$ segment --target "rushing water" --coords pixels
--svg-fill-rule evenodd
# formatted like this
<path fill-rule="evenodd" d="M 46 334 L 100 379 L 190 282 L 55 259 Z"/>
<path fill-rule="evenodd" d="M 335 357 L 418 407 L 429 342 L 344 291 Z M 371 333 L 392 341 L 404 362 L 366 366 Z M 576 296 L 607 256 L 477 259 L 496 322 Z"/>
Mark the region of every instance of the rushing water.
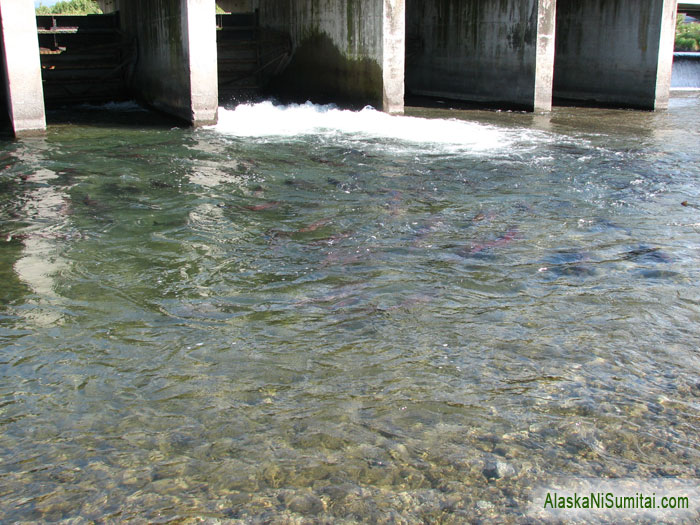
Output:
<path fill-rule="evenodd" d="M 668 113 L 559 108 L 548 116 L 512 113 L 412 110 L 413 117 L 392 117 L 367 109 L 356 113 L 315 106 L 276 107 L 269 103 L 221 110 L 219 126 L 195 130 L 127 123 L 152 117 L 131 107 L 84 109 L 81 124 L 51 126 L 46 137 L 0 143 L 0 521 L 106 521 L 234 520 L 282 523 L 351 522 L 408 523 L 523 522 L 535 487 L 554 478 L 700 478 L 700 236 L 700 96 L 687 94 L 673 99 Z M 128 125 L 106 124 L 105 114 L 113 110 Z"/>
<path fill-rule="evenodd" d="M 674 55 L 673 70 L 672 74 L 671 89 L 676 90 L 692 90 L 697 91 L 700 87 L 700 53 L 696 52 L 676 52 Z"/>

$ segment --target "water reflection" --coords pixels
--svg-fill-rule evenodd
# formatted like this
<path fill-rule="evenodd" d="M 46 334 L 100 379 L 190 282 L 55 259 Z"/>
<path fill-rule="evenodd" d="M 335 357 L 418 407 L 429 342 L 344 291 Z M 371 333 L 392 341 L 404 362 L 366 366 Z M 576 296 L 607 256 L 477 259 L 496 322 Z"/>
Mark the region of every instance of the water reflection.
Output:
<path fill-rule="evenodd" d="M 64 246 L 77 232 L 71 233 L 68 226 L 69 200 L 62 187 L 57 183 L 58 174 L 41 166 L 47 147 L 46 139 L 36 138 L 17 142 L 12 149 L 12 168 L 6 171 L 6 184 L 17 184 L 18 189 L 9 193 L 4 211 L 11 220 L 8 224 L 10 228 L 4 241 L 19 243 L 22 247 L 21 254 L 11 266 L 18 279 L 30 288 L 34 295 L 24 303 L 35 307 L 24 309 L 25 319 L 46 327 L 60 321 L 61 316 L 55 308 L 60 302 L 56 292 L 54 279 L 57 274 L 66 269 L 67 263 L 61 258 Z"/>

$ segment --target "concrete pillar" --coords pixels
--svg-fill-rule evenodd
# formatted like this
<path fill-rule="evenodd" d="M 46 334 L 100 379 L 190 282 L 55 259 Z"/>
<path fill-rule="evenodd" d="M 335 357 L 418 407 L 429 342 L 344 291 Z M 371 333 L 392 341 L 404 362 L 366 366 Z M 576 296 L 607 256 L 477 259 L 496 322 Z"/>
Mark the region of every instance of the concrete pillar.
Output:
<path fill-rule="evenodd" d="M 556 99 L 648 109 L 665 109 L 668 105 L 671 76 L 677 0 L 611 0 L 603 2 L 596 0 L 558 0 L 554 93 Z"/>
<path fill-rule="evenodd" d="M 403 112 L 403 97 L 405 18 L 405 0 L 343 0 L 320 2 L 316 0 L 269 0 L 260 3 L 260 22 L 262 26 L 289 32 L 292 38 L 293 56 L 289 66 L 281 76 L 273 82 L 273 90 L 284 96 L 300 100 L 310 99 L 321 102 L 336 102 L 362 105 L 369 104 L 393 113 Z"/>
<path fill-rule="evenodd" d="M 382 56 L 383 88 L 383 110 L 389 113 L 396 114 L 403 113 L 404 109 L 405 73 L 405 33 L 406 23 L 405 0 L 384 0 L 383 22 L 382 31 L 383 37 Z"/>
<path fill-rule="evenodd" d="M 535 76 L 534 111 L 543 112 L 551 111 L 552 106 L 555 51 L 556 19 L 556 0 L 539 0 Z"/>
<path fill-rule="evenodd" d="M 122 28 L 127 35 L 136 39 L 138 57 L 129 87 L 135 98 L 157 109 L 180 118 L 196 126 L 215 123 L 217 119 L 218 98 L 215 0 L 122 0 L 120 5 Z"/>
<path fill-rule="evenodd" d="M 190 76 L 190 85 L 192 100 L 192 121 L 194 125 L 200 125 L 216 123 L 218 111 L 218 66 L 217 55 L 215 5 L 211 0 L 187 0 L 185 4 L 187 9 L 188 64 Z"/>
<path fill-rule="evenodd" d="M 672 77 L 674 54 L 676 26 L 676 22 L 678 14 L 677 8 L 678 0 L 666 0 L 663 2 L 659 46 L 656 89 L 655 92 L 654 109 L 659 110 L 668 109 Z"/>
<path fill-rule="evenodd" d="M 556 0 L 445 0 L 438 2 L 430 0 L 407 0 L 407 24 L 406 89 L 409 94 L 469 101 L 504 107 L 519 107 L 530 110 L 545 111 L 551 108 L 551 82 L 553 67 Z"/>
<path fill-rule="evenodd" d="M 7 0 L 0 0 L 0 53 L 3 60 L 5 96 L 11 125 L 16 136 L 44 131 L 46 126 L 39 47 L 35 14 L 33 4 L 27 1 Z"/>

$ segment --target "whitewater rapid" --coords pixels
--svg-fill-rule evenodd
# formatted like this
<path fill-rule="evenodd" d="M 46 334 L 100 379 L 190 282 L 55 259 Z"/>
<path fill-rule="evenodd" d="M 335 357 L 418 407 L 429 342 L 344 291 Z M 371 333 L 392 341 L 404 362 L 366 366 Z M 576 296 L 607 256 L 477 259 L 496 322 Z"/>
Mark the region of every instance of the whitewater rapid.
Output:
<path fill-rule="evenodd" d="M 426 118 L 390 115 L 370 107 L 357 111 L 341 109 L 333 105 L 299 104 L 281 105 L 267 101 L 253 104 L 242 104 L 232 109 L 220 108 L 218 125 L 211 127 L 219 133 L 235 137 L 277 140 L 304 138 L 314 136 L 329 140 L 358 142 L 385 141 L 415 146 L 419 145 L 444 151 L 462 151 L 481 152 L 507 149 L 524 138 L 521 130 L 516 132 L 479 123 L 455 119 Z"/>

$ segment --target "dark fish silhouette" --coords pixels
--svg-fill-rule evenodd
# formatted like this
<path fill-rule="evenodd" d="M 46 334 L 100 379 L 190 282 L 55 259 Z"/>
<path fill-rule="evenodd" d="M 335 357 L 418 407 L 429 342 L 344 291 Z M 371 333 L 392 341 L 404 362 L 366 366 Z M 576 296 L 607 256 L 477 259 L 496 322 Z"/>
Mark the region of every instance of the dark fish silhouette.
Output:
<path fill-rule="evenodd" d="M 321 263 L 321 267 L 334 266 L 343 266 L 352 264 L 364 260 L 371 255 L 369 252 L 360 250 L 350 251 L 346 251 L 342 252 L 329 252 L 325 259 Z"/>
<path fill-rule="evenodd" d="M 555 253 L 550 255 L 544 262 L 547 266 L 540 268 L 538 272 L 545 273 L 554 278 L 562 277 L 583 278 L 596 275 L 597 272 L 589 253 L 573 250 L 560 250 Z"/>
<path fill-rule="evenodd" d="M 326 225 L 332 222 L 330 218 L 325 218 L 314 222 L 306 226 L 299 229 L 290 231 L 278 230 L 274 229 L 267 232 L 274 237 L 290 237 L 296 234 L 313 232 Z"/>
<path fill-rule="evenodd" d="M 489 211 L 485 213 L 481 212 L 478 213 L 471 219 L 473 223 L 474 222 L 490 221 L 496 218 L 496 213 L 492 211 Z"/>
<path fill-rule="evenodd" d="M 459 255 L 466 256 L 473 255 L 495 248 L 504 246 L 510 243 L 518 237 L 520 232 L 515 228 L 511 228 L 502 235 L 493 240 L 473 245 L 468 249 L 464 249 L 460 250 Z"/>
<path fill-rule="evenodd" d="M 272 201 L 256 205 L 250 205 L 242 206 L 244 209 L 252 211 L 262 211 L 277 208 L 282 203 L 279 201 Z"/>
<path fill-rule="evenodd" d="M 638 249 L 631 250 L 624 254 L 622 258 L 628 260 L 639 260 L 656 263 L 668 263 L 673 261 L 672 257 L 662 251 L 660 247 L 652 248 L 644 246 L 640 246 Z"/>
<path fill-rule="evenodd" d="M 82 200 L 82 203 L 90 207 L 95 207 L 99 206 L 99 202 L 93 199 L 88 195 L 90 194 L 86 194 Z"/>
<path fill-rule="evenodd" d="M 311 160 L 318 163 L 327 165 L 335 167 L 342 167 L 344 164 L 340 162 L 335 161 L 322 158 L 318 157 L 312 157 Z"/>
<path fill-rule="evenodd" d="M 421 226 L 415 231 L 415 237 L 410 246 L 416 247 L 420 246 L 436 231 L 437 231 L 442 224 L 440 217 L 434 216 L 429 219 Z"/>
<path fill-rule="evenodd" d="M 307 181 L 299 179 L 287 179 L 284 183 L 285 185 L 293 187 L 297 189 L 308 191 L 314 191 L 318 189 L 317 185 Z"/>
<path fill-rule="evenodd" d="M 327 245 L 331 246 L 351 236 L 353 232 L 348 231 L 335 234 L 325 238 L 315 240 L 308 243 L 308 245 L 315 246 L 323 245 Z"/>
<path fill-rule="evenodd" d="M 320 228 L 330 223 L 331 223 L 331 219 L 325 218 L 326 219 L 321 219 L 312 223 L 307 226 L 296 231 L 299 233 L 306 233 L 315 231 Z"/>
<path fill-rule="evenodd" d="M 175 187 L 171 184 L 166 182 L 156 180 L 152 180 L 151 179 L 150 184 L 153 188 L 160 189 L 172 189 Z"/>

